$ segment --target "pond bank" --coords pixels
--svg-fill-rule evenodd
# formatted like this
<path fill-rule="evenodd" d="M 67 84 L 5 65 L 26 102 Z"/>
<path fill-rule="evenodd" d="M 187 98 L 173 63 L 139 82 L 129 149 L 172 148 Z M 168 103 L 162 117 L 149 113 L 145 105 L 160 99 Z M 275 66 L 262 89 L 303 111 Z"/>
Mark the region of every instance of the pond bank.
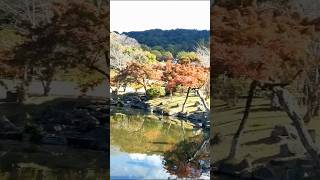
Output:
<path fill-rule="evenodd" d="M 35 104 L 32 103 L 28 104 L 6 103 L 0 103 L 0 110 L 2 115 L 0 118 L 0 139 L 8 139 L 39 144 L 63 145 L 87 149 L 92 149 L 104 151 L 108 151 L 108 143 L 106 135 L 108 128 L 109 107 L 104 99 L 98 98 L 64 98 L 60 97 Z M 38 97 L 37 100 L 41 99 L 43 97 Z"/>
<path fill-rule="evenodd" d="M 205 110 L 200 101 L 198 97 L 194 96 L 189 98 L 186 104 L 186 109 L 184 113 L 181 112 L 182 105 L 185 98 L 184 96 L 163 97 L 154 99 L 148 100 L 146 96 L 139 94 L 135 93 L 126 94 L 122 95 L 117 98 L 111 98 L 111 105 L 114 106 L 139 109 L 159 115 L 166 116 L 174 117 L 186 120 L 195 125 L 204 129 L 209 130 L 210 128 L 210 122 L 208 117 L 208 113 Z"/>

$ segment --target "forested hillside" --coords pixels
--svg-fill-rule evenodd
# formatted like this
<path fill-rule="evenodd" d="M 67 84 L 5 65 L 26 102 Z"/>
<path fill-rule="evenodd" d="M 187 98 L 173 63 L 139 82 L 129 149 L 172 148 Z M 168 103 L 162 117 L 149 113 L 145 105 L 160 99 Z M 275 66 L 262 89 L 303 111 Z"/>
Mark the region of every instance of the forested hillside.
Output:
<path fill-rule="evenodd" d="M 209 31 L 205 30 L 190 30 L 184 29 L 166 30 L 155 29 L 151 30 L 126 32 L 122 33 L 137 40 L 139 43 L 147 45 L 153 49 L 160 50 L 164 50 L 172 52 L 175 56 L 179 51 L 193 51 L 197 45 L 197 43 L 201 42 L 207 44 L 209 43 Z"/>

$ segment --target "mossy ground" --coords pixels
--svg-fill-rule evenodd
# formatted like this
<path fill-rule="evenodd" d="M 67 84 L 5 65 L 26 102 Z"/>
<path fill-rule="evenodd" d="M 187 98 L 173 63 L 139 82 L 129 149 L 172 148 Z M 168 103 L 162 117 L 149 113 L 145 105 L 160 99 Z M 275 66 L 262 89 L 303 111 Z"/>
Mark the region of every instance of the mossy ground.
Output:
<path fill-rule="evenodd" d="M 151 105 L 151 107 L 157 107 L 162 109 L 165 111 L 169 111 L 173 113 L 176 113 L 181 112 L 182 106 L 184 102 L 186 97 L 185 94 L 178 94 L 171 97 L 169 96 L 161 97 L 153 99 L 147 101 L 147 103 Z M 188 99 L 185 106 L 185 113 L 193 113 L 198 111 L 197 103 L 200 103 L 201 105 L 201 101 L 199 97 L 192 93 L 188 98 Z M 208 98 L 207 103 L 209 107 L 210 105 L 210 101 Z"/>

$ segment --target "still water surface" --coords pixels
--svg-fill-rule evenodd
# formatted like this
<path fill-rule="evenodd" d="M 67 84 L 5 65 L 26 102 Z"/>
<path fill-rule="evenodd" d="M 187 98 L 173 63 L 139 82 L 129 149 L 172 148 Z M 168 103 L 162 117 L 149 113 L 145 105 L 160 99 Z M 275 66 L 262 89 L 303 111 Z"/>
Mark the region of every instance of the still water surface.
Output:
<path fill-rule="evenodd" d="M 209 179 L 209 172 L 202 167 L 205 164 L 209 165 L 208 161 L 198 159 L 192 163 L 188 163 L 188 159 L 192 157 L 198 147 L 200 147 L 203 137 L 203 132 L 193 130 L 182 127 L 178 120 L 172 121 L 165 117 L 146 114 L 133 109 L 119 110 L 113 110 L 111 114 L 110 123 L 110 141 L 111 145 L 110 152 L 110 169 L 111 179 L 175 179 L 178 177 L 191 177 L 205 179 Z"/>
<path fill-rule="evenodd" d="M 108 153 L 104 151 L 97 151 L 80 149 L 76 149 L 64 146 L 38 145 L 13 141 L 0 141 L 0 179 L 3 180 L 74 180 L 78 179 L 85 180 L 108 179 Z"/>

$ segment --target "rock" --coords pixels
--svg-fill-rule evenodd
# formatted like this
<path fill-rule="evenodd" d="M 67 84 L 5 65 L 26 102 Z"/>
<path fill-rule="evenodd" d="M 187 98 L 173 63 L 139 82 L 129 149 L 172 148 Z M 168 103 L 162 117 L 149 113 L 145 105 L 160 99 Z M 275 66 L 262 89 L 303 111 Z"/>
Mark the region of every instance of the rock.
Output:
<path fill-rule="evenodd" d="M 241 172 L 247 171 L 251 171 L 252 167 L 251 161 L 247 158 L 245 158 L 238 163 L 228 162 L 229 161 L 223 162 L 221 163 L 218 168 L 220 172 L 227 173 L 225 174 L 230 174 L 240 176 Z"/>
<path fill-rule="evenodd" d="M 286 178 L 284 179 L 289 180 L 302 180 L 304 179 L 304 175 L 303 171 L 304 173 L 303 169 L 299 169 L 293 168 L 295 169 L 290 169 L 286 170 Z"/>
<path fill-rule="evenodd" d="M 201 112 L 198 112 L 190 114 L 187 118 L 192 120 L 195 121 L 203 122 L 203 120 L 207 119 L 207 116 L 206 118 L 205 113 Z"/>
<path fill-rule="evenodd" d="M 285 144 L 280 145 L 280 153 L 279 153 L 281 157 L 285 157 L 292 156 L 295 154 L 292 152 L 291 151 L 288 144 L 287 143 L 283 143 Z"/>
<path fill-rule="evenodd" d="M 133 102 L 129 105 L 133 108 L 136 108 L 141 109 L 148 110 L 149 107 L 148 104 L 147 104 L 143 102 Z"/>
<path fill-rule="evenodd" d="M 94 141 L 91 146 L 90 148 L 96 149 L 99 150 L 105 150 L 105 152 L 108 148 L 108 140 L 109 142 L 107 135 L 107 131 L 105 127 L 98 127 L 85 134 L 84 136 L 90 139 L 93 139 Z"/>
<path fill-rule="evenodd" d="M 196 101 L 194 105 L 195 107 L 200 105 L 202 104 L 198 101 Z"/>
<path fill-rule="evenodd" d="M 18 98 L 18 93 L 17 92 L 7 91 L 6 96 L 6 101 L 9 102 L 17 102 Z"/>
<path fill-rule="evenodd" d="M 59 131 L 58 132 L 62 130 L 63 129 L 61 125 L 57 125 L 53 127 L 55 131 Z"/>
<path fill-rule="evenodd" d="M 41 142 L 44 144 L 59 145 L 66 145 L 67 143 L 67 141 L 65 137 L 56 135 L 54 134 L 51 134 L 47 135 L 43 137 Z"/>
<path fill-rule="evenodd" d="M 293 139 L 287 138 L 289 139 L 282 139 L 280 143 L 281 143 L 280 147 L 280 151 L 279 155 L 282 157 L 286 157 L 296 155 L 304 155 L 306 152 L 305 148 L 303 146 L 299 141 Z"/>
<path fill-rule="evenodd" d="M 274 171 L 274 170 L 268 167 L 261 167 L 257 168 L 257 169 L 253 171 L 253 178 L 257 179 L 268 180 L 276 180 L 280 179 Z"/>
<path fill-rule="evenodd" d="M 87 131 L 92 129 L 98 127 L 100 123 L 99 120 L 92 116 L 89 116 L 81 118 L 80 122 L 79 127 L 82 131 Z"/>
<path fill-rule="evenodd" d="M 289 138 L 296 139 L 298 138 L 298 134 L 295 128 L 291 125 L 286 125 L 284 126 L 280 125 L 276 125 L 271 133 L 271 137 L 275 138 L 283 136 L 288 136 Z"/>
<path fill-rule="evenodd" d="M 288 136 L 288 133 L 285 127 L 280 125 L 276 125 L 272 131 L 271 133 L 271 137 L 275 138 L 281 136 Z"/>
<path fill-rule="evenodd" d="M 4 116 L 1 116 L 0 119 L 0 138 L 4 139 L 21 140 L 23 138 L 21 130 L 12 123 L 9 119 Z"/>
<path fill-rule="evenodd" d="M 178 112 L 177 115 L 177 117 L 184 118 L 188 117 L 187 116 L 187 114 L 182 112 Z"/>
<path fill-rule="evenodd" d="M 89 138 L 84 136 L 75 136 L 71 137 L 67 137 L 67 139 L 66 137 L 68 145 L 75 147 L 84 148 L 93 149 L 94 145 L 95 147 L 96 142 L 93 138 Z"/>
<path fill-rule="evenodd" d="M 0 119 L 0 131 L 1 133 L 6 132 L 19 132 L 19 128 L 14 125 L 6 116 L 1 116 Z"/>
<path fill-rule="evenodd" d="M 18 140 L 19 141 L 23 139 L 23 137 L 22 133 L 18 132 L 2 132 L 4 133 L 0 133 L 0 137 L 1 139 L 5 139 Z"/>
<path fill-rule="evenodd" d="M 141 100 L 139 96 L 134 96 L 128 95 L 123 97 L 123 101 L 125 102 L 129 101 L 134 103 L 137 102 L 141 102 Z"/>

